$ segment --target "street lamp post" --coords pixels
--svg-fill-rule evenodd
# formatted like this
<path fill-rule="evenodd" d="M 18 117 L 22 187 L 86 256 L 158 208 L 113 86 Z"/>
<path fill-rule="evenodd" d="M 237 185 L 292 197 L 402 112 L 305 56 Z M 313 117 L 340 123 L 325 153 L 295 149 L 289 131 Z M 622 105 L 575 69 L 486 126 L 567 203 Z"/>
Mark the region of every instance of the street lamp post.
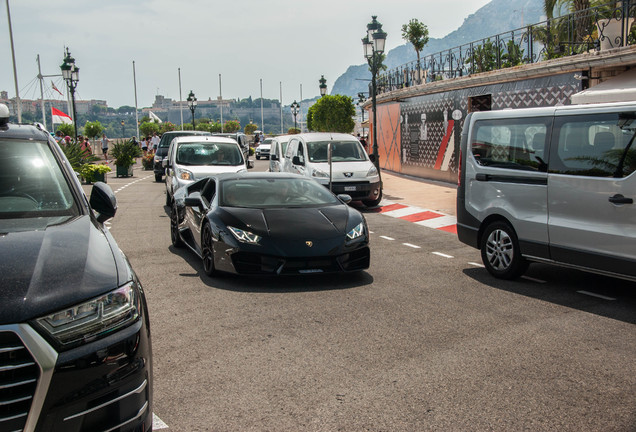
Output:
<path fill-rule="evenodd" d="M 65 62 L 60 67 L 62 71 L 63 79 L 65 80 L 71 95 L 72 109 L 72 115 L 74 127 L 74 137 L 77 141 L 77 120 L 76 115 L 75 92 L 79 79 L 79 68 L 75 64 L 75 59 L 71 57 L 68 47 L 66 50 L 66 56 L 63 61 Z"/>
<path fill-rule="evenodd" d="M 364 129 L 363 125 L 364 121 L 364 110 L 363 105 L 366 100 L 367 100 L 363 92 L 359 92 L 358 95 L 358 105 L 360 106 L 361 112 L 361 124 L 362 134 L 364 137 Z"/>
<path fill-rule="evenodd" d="M 374 163 L 379 175 L 380 173 L 380 168 L 377 141 L 377 124 L 376 101 L 377 85 L 376 83 L 377 75 L 382 63 L 382 57 L 384 52 L 387 33 L 382 30 L 382 25 L 376 20 L 377 16 L 372 16 L 372 22 L 367 25 L 367 34 L 362 40 L 364 51 L 364 55 L 370 67 L 372 75 L 372 98 L 373 120 L 373 149 Z"/>
<path fill-rule="evenodd" d="M 326 80 L 324 77 L 324 75 L 321 75 L 321 77 L 319 81 L 320 83 L 320 85 L 319 85 L 321 97 L 326 95 L 327 89 Z"/>
<path fill-rule="evenodd" d="M 124 140 L 125 136 L 125 132 L 124 128 L 125 122 L 124 120 L 121 120 L 122 133 L 122 137 Z"/>
<path fill-rule="evenodd" d="M 294 117 L 294 129 L 297 130 L 297 116 L 299 112 L 300 106 L 295 99 L 294 101 L 291 105 L 291 110 L 292 114 Z"/>
<path fill-rule="evenodd" d="M 195 117 L 194 115 L 197 104 L 197 99 L 194 94 L 192 90 L 191 90 L 188 96 L 187 100 L 188 106 L 192 114 L 192 124 L 193 130 L 197 130 L 195 128 Z"/>

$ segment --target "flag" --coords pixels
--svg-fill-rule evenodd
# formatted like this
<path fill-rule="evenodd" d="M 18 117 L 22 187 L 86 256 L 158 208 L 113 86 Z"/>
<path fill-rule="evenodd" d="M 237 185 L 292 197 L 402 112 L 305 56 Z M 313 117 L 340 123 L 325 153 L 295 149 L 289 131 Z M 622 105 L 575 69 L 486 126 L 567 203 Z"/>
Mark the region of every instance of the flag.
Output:
<path fill-rule="evenodd" d="M 53 90 L 57 91 L 61 96 L 64 96 L 61 91 L 57 88 L 53 82 L 52 80 L 51 83 Z"/>
<path fill-rule="evenodd" d="M 155 114 L 151 111 L 149 111 L 149 113 L 150 121 L 153 122 L 162 123 L 162 120 Z"/>
<path fill-rule="evenodd" d="M 54 107 L 51 107 L 52 123 L 55 124 L 72 124 L 73 122 L 70 116 L 63 112 L 64 111 L 59 110 Z"/>

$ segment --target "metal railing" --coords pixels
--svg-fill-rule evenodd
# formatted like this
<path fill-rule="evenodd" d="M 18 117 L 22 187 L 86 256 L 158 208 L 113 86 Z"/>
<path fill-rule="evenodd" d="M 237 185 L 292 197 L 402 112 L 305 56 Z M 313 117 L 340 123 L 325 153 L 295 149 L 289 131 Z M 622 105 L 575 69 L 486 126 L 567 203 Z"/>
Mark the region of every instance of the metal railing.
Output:
<path fill-rule="evenodd" d="M 417 59 L 390 70 L 378 77 L 378 94 L 426 83 L 500 69 L 598 50 L 627 46 L 636 43 L 636 27 L 632 32 L 631 28 L 636 16 L 636 0 L 626 0 L 622 2 L 613 2 L 555 18 L 492 36 L 420 58 L 419 68 Z"/>

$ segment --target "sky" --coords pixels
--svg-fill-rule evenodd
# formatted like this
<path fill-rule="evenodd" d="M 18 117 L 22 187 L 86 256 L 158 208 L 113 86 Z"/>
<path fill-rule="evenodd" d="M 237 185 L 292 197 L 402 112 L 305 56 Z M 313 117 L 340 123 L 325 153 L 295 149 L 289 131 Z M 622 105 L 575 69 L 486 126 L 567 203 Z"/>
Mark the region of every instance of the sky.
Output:
<path fill-rule="evenodd" d="M 151 107 L 157 94 L 175 100 L 185 100 L 192 89 L 198 100 L 216 99 L 221 94 L 226 99 L 260 98 L 262 81 L 262 96 L 267 99 L 281 99 L 285 105 L 302 98 L 309 99 L 319 95 L 319 78 L 324 75 L 330 92 L 334 81 L 351 66 L 365 63 L 361 40 L 374 14 L 387 34 L 387 51 L 403 44 L 401 26 L 415 17 L 428 26 L 430 37 L 440 38 L 460 27 L 464 20 L 491 0 L 325 0 L 319 1 L 297 0 L 185 0 L 0 0 L 0 89 L 16 97 L 7 6 L 8 1 L 16 60 L 19 93 L 22 99 L 38 99 L 40 95 L 37 60 L 39 54 L 42 75 L 60 75 L 66 46 L 81 71 L 75 97 L 81 100 L 106 100 L 109 107 L 132 106 Z M 62 77 L 44 78 L 45 98 L 63 99 L 52 90 L 51 81 L 64 93 Z"/>

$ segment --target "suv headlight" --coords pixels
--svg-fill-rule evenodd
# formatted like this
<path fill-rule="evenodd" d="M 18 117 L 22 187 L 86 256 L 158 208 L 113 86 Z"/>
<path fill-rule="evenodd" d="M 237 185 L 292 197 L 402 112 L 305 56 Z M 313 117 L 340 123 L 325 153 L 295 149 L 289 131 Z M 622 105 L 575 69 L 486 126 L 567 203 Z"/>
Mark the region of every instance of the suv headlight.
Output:
<path fill-rule="evenodd" d="M 36 324 L 42 330 L 61 347 L 65 348 L 93 341 L 132 324 L 138 320 L 140 315 L 140 295 L 136 281 L 131 282 L 106 294 L 88 301 L 53 313 L 35 320 Z"/>

